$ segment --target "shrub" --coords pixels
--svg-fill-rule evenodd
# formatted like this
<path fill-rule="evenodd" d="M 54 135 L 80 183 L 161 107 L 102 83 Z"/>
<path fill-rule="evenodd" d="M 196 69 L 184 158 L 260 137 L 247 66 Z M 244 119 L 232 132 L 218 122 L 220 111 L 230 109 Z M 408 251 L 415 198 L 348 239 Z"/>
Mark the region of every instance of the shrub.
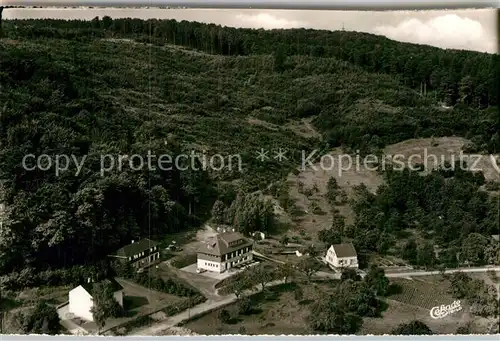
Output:
<path fill-rule="evenodd" d="M 161 277 L 157 276 L 146 276 L 143 274 L 136 274 L 134 280 L 139 284 L 154 290 L 182 297 L 192 297 L 200 294 L 199 292 L 193 288 L 190 287 L 185 284 L 180 282 L 180 280 L 172 278 L 168 278 L 165 282 Z"/>
<path fill-rule="evenodd" d="M 171 261 L 171 265 L 176 268 L 180 269 L 190 265 L 196 263 L 197 259 L 197 255 L 195 254 L 190 254 L 180 257 L 179 257 Z"/>
<path fill-rule="evenodd" d="M 252 302 L 250 298 L 246 297 L 246 298 L 241 299 L 238 304 L 238 310 L 239 314 L 244 315 L 249 315 L 252 311 Z"/>
<path fill-rule="evenodd" d="M 223 309 L 219 311 L 218 316 L 219 320 L 223 323 L 228 323 L 231 318 L 231 316 L 228 310 L 224 309 Z"/>
<path fill-rule="evenodd" d="M 192 297 L 176 305 L 169 306 L 162 310 L 167 316 L 172 316 L 180 313 L 197 305 L 206 301 L 206 298 L 200 295 L 199 295 Z"/>

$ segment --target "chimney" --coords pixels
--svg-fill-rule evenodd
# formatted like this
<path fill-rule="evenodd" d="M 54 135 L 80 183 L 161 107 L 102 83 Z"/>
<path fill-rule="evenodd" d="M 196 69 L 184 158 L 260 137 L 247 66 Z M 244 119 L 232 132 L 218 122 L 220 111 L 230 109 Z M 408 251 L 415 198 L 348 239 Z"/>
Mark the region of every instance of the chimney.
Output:
<path fill-rule="evenodd" d="M 88 277 L 87 282 L 90 283 L 91 283 L 91 279 L 92 278 Z"/>

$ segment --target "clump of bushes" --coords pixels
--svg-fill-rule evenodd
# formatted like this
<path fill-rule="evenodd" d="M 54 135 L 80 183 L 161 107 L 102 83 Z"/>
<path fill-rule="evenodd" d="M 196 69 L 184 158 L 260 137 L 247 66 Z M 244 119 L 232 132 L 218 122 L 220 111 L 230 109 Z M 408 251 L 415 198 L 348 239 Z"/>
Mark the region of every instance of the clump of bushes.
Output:
<path fill-rule="evenodd" d="M 182 257 L 178 257 L 175 259 L 171 261 L 171 265 L 176 268 L 180 269 L 195 263 L 197 262 L 197 255 L 195 254 L 190 254 Z"/>
<path fill-rule="evenodd" d="M 191 297 L 201 294 L 196 290 L 188 286 L 177 279 L 171 278 L 164 280 L 160 277 L 156 275 L 150 276 L 146 276 L 143 274 L 136 274 L 134 281 L 141 285 L 157 291 L 166 293 L 182 297 Z"/>
<path fill-rule="evenodd" d="M 190 298 L 176 305 L 169 306 L 162 310 L 167 316 L 172 316 L 191 308 L 197 305 L 206 301 L 206 298 L 201 295 L 197 295 L 195 296 Z"/>
<path fill-rule="evenodd" d="M 87 281 L 87 278 L 91 277 L 96 280 L 100 280 L 114 276 L 113 270 L 106 266 L 94 265 L 96 266 L 75 266 L 65 269 L 58 269 L 42 271 L 39 272 L 32 268 L 28 267 L 19 272 L 12 272 L 6 275 L 0 277 L 0 290 L 17 290 L 36 287 L 51 286 L 63 286 L 67 285 L 76 286 L 81 284 Z"/>

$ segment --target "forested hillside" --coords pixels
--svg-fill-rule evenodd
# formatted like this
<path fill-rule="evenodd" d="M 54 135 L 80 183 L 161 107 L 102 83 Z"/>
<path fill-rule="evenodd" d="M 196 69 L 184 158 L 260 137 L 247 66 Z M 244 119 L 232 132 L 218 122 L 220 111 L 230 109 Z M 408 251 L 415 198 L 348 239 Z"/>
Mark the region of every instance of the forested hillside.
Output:
<path fill-rule="evenodd" d="M 360 66 L 370 72 L 384 73 L 398 76 L 404 84 L 422 92 L 437 92 L 436 97 L 451 105 L 460 102 L 480 108 L 498 103 L 499 83 L 499 71 L 498 56 L 470 51 L 444 50 L 435 47 L 397 42 L 384 37 L 365 33 L 338 31 L 334 32 L 308 29 L 268 30 L 238 29 L 194 22 L 168 20 L 112 19 L 107 17 L 86 21 L 62 21 L 58 20 L 16 21 L 11 22 L 18 27 L 11 34 L 23 36 L 44 36 L 53 38 L 84 37 L 102 37 L 112 35 L 130 35 L 138 37 L 145 35 L 155 44 L 172 44 L 186 46 L 209 53 L 235 56 L 236 55 L 269 54 L 277 51 L 285 55 L 305 55 L 317 57 L 334 57 Z"/>
<path fill-rule="evenodd" d="M 492 55 L 404 44 L 368 34 L 306 30 L 251 30 L 224 28 L 196 23 L 168 21 L 112 20 L 107 17 L 90 22 L 45 20 L 4 22 L 4 38 L 0 39 L 0 133 L 1 151 L 0 178 L 4 179 L 2 195 L 7 211 L 0 237 L 0 272 L 9 272 L 31 266 L 40 269 L 94 263 L 133 238 L 160 236 L 195 225 L 204 219 L 217 198 L 230 203 L 238 192 L 248 193 L 263 188 L 287 174 L 299 163 L 300 151 L 340 146 L 369 152 L 409 138 L 455 135 L 471 138 L 477 151 L 499 152 L 500 148 L 497 110 L 498 70 Z M 120 170 L 100 174 L 100 154 L 146 155 L 148 150 L 161 154 L 179 155 L 193 150 L 242 156 L 243 171 Z M 64 154 L 87 157 L 82 173 L 76 176 L 74 168 L 57 177 L 53 171 L 27 171 L 20 165 L 25 154 Z M 290 127 L 314 116 L 314 124 L 323 135 L 323 141 L 296 134 Z M 262 148 L 269 150 L 284 148 L 290 152 L 288 161 L 260 163 L 254 154 Z M 478 228 L 490 232 L 492 220 Z M 443 110 L 440 101 L 456 107 Z"/>

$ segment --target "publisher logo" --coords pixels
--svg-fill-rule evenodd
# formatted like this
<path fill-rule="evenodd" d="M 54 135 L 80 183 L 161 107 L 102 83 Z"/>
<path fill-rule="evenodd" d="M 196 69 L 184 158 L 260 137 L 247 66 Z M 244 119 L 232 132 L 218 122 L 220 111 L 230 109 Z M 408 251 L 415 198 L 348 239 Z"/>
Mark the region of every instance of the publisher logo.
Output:
<path fill-rule="evenodd" d="M 430 316 L 435 319 L 438 319 L 443 318 L 451 314 L 459 311 L 462 310 L 461 302 L 458 300 L 451 303 L 453 304 L 448 305 L 444 305 L 433 307 L 430 311 Z"/>

